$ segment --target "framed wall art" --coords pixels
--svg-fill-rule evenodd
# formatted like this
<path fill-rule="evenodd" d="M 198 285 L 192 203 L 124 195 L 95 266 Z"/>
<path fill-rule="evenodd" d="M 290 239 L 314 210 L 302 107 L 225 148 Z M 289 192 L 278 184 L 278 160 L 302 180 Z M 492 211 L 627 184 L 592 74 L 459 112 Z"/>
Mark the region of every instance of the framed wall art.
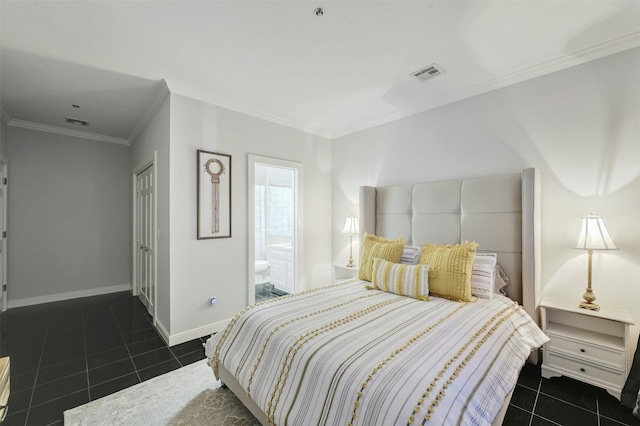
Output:
<path fill-rule="evenodd" d="M 231 155 L 211 152 L 198 149 L 197 154 L 198 185 L 197 208 L 197 239 L 231 238 Z"/>

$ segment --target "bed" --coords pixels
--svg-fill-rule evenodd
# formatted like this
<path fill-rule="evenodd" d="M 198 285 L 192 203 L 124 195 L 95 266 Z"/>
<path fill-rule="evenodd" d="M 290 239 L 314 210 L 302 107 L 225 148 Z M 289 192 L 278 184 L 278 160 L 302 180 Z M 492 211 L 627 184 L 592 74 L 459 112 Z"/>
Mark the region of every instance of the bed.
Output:
<path fill-rule="evenodd" d="M 423 300 L 373 288 L 365 281 L 355 279 L 251 305 L 234 317 L 226 327 L 207 341 L 207 353 L 216 376 L 232 390 L 262 424 L 293 425 L 326 424 L 362 425 L 419 424 L 501 424 L 520 370 L 526 359 L 536 362 L 537 349 L 548 340 L 537 326 L 537 305 L 540 296 L 539 251 L 539 204 L 540 178 L 536 169 L 527 169 L 519 174 L 387 187 L 360 187 L 360 221 L 362 234 L 372 234 L 390 239 L 403 238 L 405 244 L 415 246 L 431 243 L 443 245 L 469 241 L 478 242 L 478 252 L 495 253 L 499 264 L 509 276 L 508 297 L 495 293 L 490 299 L 475 298 L 470 302 L 459 302 L 436 297 Z"/>

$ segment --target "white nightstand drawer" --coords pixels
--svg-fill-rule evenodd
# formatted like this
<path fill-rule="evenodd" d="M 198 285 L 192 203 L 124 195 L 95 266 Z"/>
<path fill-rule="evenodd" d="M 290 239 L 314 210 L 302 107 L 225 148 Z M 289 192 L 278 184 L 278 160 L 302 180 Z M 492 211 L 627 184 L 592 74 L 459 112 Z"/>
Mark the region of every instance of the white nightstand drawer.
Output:
<path fill-rule="evenodd" d="M 582 359 L 618 369 L 622 371 L 625 366 L 625 351 L 614 348 L 609 348 L 590 344 L 584 341 L 577 340 L 557 335 L 553 333 L 547 333 L 551 340 L 547 345 L 549 350 L 566 354 L 576 358 Z"/>
<path fill-rule="evenodd" d="M 549 367 L 566 371 L 569 375 L 579 380 L 599 385 L 607 385 L 619 389 L 623 388 L 625 377 L 625 373 L 595 366 L 589 363 L 564 357 L 549 351 L 548 356 L 548 361 Z"/>

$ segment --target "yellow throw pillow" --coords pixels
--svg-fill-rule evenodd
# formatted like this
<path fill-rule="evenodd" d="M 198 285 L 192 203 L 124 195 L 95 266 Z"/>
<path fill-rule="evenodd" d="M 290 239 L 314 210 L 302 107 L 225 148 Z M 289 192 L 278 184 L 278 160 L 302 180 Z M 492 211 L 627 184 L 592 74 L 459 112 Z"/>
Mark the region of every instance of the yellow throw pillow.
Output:
<path fill-rule="evenodd" d="M 429 265 L 429 289 L 431 294 L 449 299 L 468 302 L 472 300 L 471 285 L 471 281 L 473 264 L 478 244 L 474 242 L 466 242 L 462 244 L 442 246 L 431 244 L 425 244 L 423 248 L 420 263 Z"/>
<path fill-rule="evenodd" d="M 370 288 L 410 297 L 425 301 L 428 301 L 429 290 L 428 279 L 429 265 L 411 265 L 394 263 L 376 257 L 373 262 L 372 285 Z"/>
<path fill-rule="evenodd" d="M 358 275 L 358 279 L 362 280 L 371 281 L 373 268 L 373 258 L 379 258 L 396 263 L 400 262 L 405 243 L 403 237 L 392 241 L 386 240 L 385 238 L 379 237 L 365 233 L 364 238 L 359 270 Z"/>

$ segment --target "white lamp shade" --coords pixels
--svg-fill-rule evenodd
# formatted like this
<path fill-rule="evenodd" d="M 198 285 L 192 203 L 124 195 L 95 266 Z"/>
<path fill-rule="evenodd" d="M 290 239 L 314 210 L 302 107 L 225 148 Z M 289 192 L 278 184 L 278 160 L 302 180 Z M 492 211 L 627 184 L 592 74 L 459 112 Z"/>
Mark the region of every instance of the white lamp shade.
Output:
<path fill-rule="evenodd" d="M 344 227 L 342 231 L 342 233 L 349 234 L 355 234 L 359 233 L 359 229 L 358 222 L 357 218 L 356 218 L 352 216 L 346 219 Z"/>
<path fill-rule="evenodd" d="M 582 218 L 582 224 L 578 240 L 575 248 L 585 250 L 616 250 L 617 248 L 608 233 L 602 217 L 600 216 L 591 215 Z"/>

